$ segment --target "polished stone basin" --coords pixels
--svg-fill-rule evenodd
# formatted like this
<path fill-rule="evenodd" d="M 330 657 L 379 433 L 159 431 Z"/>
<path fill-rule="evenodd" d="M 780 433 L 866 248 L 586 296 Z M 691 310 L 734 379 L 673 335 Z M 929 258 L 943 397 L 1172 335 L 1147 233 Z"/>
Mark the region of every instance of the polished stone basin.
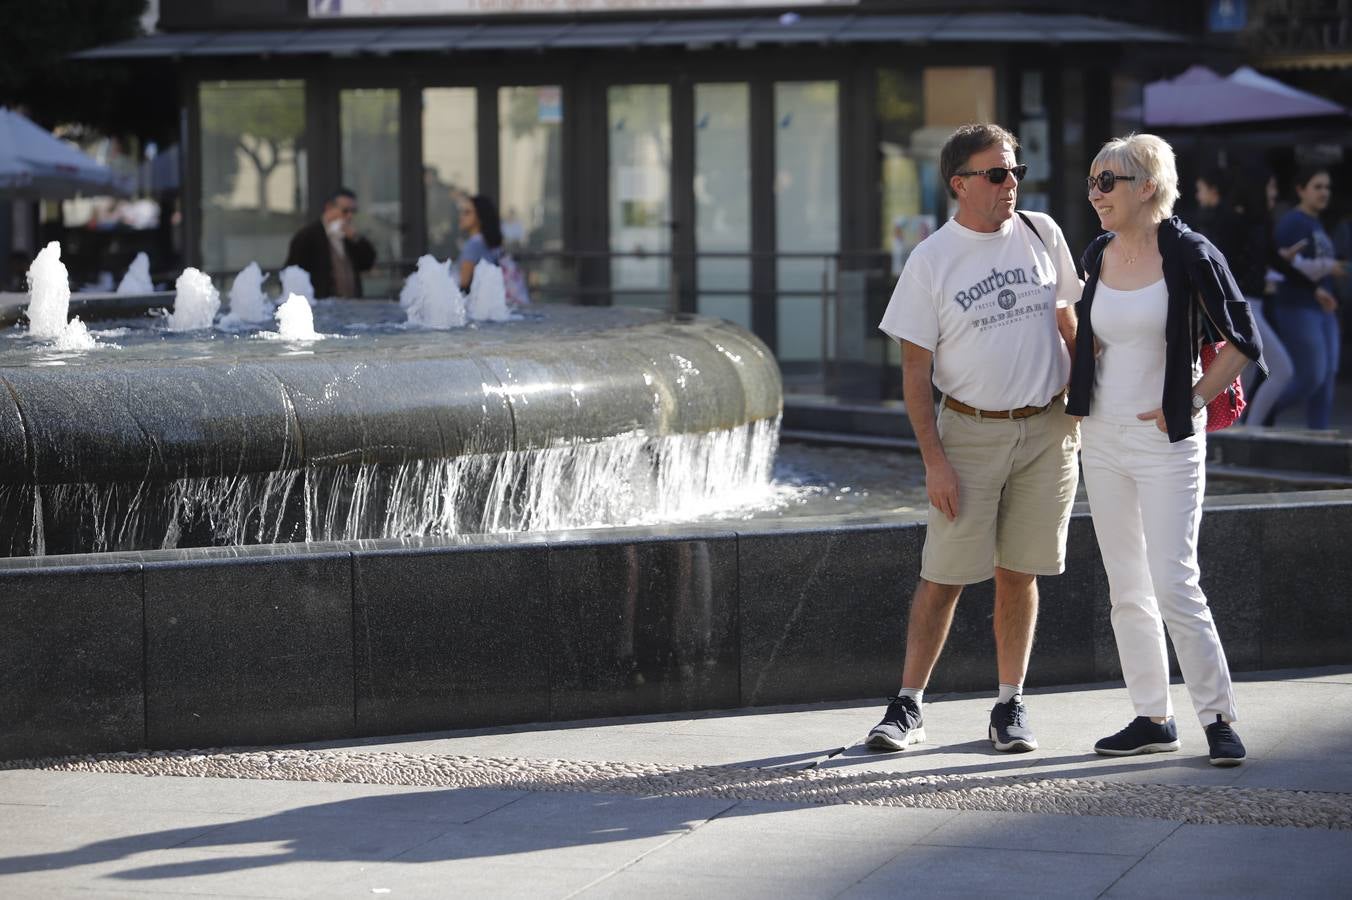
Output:
<path fill-rule="evenodd" d="M 397 536 L 388 521 L 396 512 L 362 509 L 387 521 L 358 527 L 339 521 L 341 511 L 395 486 L 424 493 L 464 474 L 446 461 L 476 460 L 474 471 L 486 481 L 529 478 L 533 468 L 577 468 L 570 451 L 594 468 L 609 465 L 593 446 L 624 441 L 628 468 L 615 470 L 616 481 L 632 480 L 636 455 L 664 456 L 682 436 L 764 436 L 776 429 L 783 399 L 777 364 L 759 339 L 726 321 L 621 308 L 542 307 L 513 321 L 447 331 L 409 330 L 391 302 L 325 301 L 316 304 L 316 327 L 327 339 L 297 343 L 254 332 L 206 331 L 172 335 L 152 322 L 110 323 L 96 333 L 105 347 L 66 354 L 11 333 L 0 347 L 0 516 L 10 555 L 280 540 Z M 208 521 L 234 515 L 230 527 L 213 532 Z M 317 512 L 328 512 L 327 531 L 311 528 Z M 768 481 L 769 459 L 749 476 Z"/>

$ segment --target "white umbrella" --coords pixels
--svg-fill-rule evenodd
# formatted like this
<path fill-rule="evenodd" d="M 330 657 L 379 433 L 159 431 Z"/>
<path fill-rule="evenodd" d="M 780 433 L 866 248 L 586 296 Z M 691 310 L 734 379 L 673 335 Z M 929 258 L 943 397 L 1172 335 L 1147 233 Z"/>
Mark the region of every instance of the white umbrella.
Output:
<path fill-rule="evenodd" d="M 1241 67 L 1224 79 L 1204 66 L 1196 65 L 1175 78 L 1150 83 L 1144 87 L 1144 123 L 1148 126 L 1199 126 L 1229 123 L 1270 121 L 1286 119 L 1345 115 L 1344 107 L 1318 96 L 1302 91 L 1263 75 L 1248 67 Z"/>
<path fill-rule="evenodd" d="M 17 112 L 0 107 L 0 195 L 9 198 L 42 199 L 63 199 L 79 194 L 94 195 L 125 195 L 130 193 L 128 185 L 108 168 L 96 162 L 72 145 L 58 138 Z"/>

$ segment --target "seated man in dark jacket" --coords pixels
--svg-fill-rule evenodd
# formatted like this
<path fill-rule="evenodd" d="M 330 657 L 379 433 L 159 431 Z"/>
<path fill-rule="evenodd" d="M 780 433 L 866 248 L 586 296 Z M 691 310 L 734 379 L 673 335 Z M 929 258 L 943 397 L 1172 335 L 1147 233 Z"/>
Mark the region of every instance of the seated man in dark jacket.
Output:
<path fill-rule="evenodd" d="M 317 298 L 334 297 L 362 297 L 361 273 L 370 270 L 377 256 L 373 245 L 355 230 L 352 222 L 357 210 L 356 196 L 350 189 L 341 188 L 326 200 L 320 219 L 301 228 L 291 239 L 285 265 L 299 265 L 310 274 Z"/>

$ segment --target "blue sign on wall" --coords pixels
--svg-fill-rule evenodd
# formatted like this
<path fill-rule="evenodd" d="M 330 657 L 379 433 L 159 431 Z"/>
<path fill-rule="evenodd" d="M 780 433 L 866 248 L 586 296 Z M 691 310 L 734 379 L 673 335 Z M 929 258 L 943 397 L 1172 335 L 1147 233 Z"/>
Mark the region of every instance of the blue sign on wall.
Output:
<path fill-rule="evenodd" d="M 1209 0 L 1208 7 L 1208 29 L 1212 32 L 1237 32 L 1243 30 L 1247 23 L 1247 0 Z"/>

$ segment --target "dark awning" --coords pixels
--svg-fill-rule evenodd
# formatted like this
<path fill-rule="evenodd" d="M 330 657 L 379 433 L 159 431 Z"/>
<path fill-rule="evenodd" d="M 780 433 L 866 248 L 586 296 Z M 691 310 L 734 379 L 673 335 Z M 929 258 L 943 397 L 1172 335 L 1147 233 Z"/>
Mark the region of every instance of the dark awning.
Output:
<path fill-rule="evenodd" d="M 947 15 L 875 15 L 803 16 L 785 23 L 775 17 L 653 20 L 503 24 L 468 24 L 461 26 L 404 25 L 356 28 L 317 27 L 296 29 L 154 34 L 73 54 L 78 59 L 118 59 L 243 56 L 384 55 L 409 52 L 453 52 L 682 46 L 696 48 L 720 45 L 747 47 L 755 45 L 966 42 L 1045 43 L 1184 43 L 1184 36 L 1152 28 L 1091 16 L 1024 13 L 971 13 Z"/>

